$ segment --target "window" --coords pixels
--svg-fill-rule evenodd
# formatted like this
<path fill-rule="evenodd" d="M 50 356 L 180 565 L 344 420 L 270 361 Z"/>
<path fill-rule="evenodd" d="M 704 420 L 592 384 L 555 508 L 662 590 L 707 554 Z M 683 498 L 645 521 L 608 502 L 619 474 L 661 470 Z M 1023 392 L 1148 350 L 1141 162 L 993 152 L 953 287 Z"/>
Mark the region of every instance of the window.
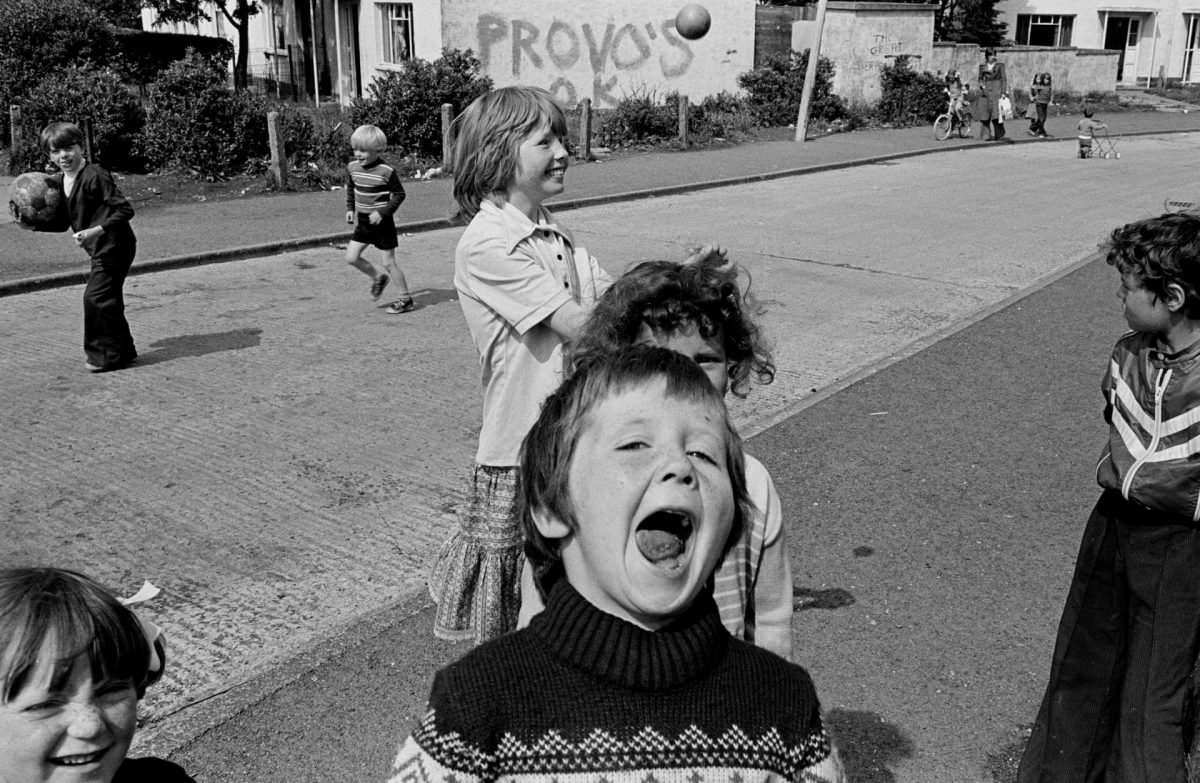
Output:
<path fill-rule="evenodd" d="M 413 31 L 412 27 L 413 7 L 412 3 L 380 3 L 379 7 L 381 16 L 382 42 L 382 59 L 384 63 L 398 64 L 412 59 L 413 41 Z"/>
<path fill-rule="evenodd" d="M 267 48 L 279 51 L 286 51 L 287 43 L 285 32 L 285 12 L 282 3 L 269 1 L 262 4 L 263 20 L 266 30 L 267 40 L 271 43 Z"/>
<path fill-rule="evenodd" d="M 1020 14 L 1017 16 L 1016 43 L 1026 45 L 1064 47 L 1071 45 L 1072 30 L 1074 17 L 1069 15 L 1036 15 Z"/>

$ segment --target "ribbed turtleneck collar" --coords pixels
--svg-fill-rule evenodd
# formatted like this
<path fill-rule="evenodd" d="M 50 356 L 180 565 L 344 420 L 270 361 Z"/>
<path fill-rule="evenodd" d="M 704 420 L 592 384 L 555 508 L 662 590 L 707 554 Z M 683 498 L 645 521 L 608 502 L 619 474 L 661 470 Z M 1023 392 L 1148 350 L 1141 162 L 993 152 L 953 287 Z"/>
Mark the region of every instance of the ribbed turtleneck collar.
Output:
<path fill-rule="evenodd" d="M 725 652 L 729 637 L 721 623 L 715 604 L 706 590 L 683 615 L 659 631 L 648 631 L 596 608 L 578 593 L 565 578 L 559 578 L 550 591 L 545 610 L 534 618 L 529 627 L 530 632 L 542 639 L 557 657 L 604 680 L 623 687 L 656 690 L 671 688 L 687 682 L 709 671 Z"/>

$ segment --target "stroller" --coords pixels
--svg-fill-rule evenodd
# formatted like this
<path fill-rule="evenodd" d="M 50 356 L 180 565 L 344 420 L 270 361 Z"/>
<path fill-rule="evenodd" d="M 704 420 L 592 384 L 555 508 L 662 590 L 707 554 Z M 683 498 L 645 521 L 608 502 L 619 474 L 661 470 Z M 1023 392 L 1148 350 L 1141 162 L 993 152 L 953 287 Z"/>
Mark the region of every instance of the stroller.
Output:
<path fill-rule="evenodd" d="M 1107 128 L 1099 128 L 1093 131 L 1092 141 L 1092 145 L 1087 157 L 1097 157 L 1105 159 L 1119 159 L 1121 156 L 1116 147 L 1116 139 L 1110 135 Z"/>

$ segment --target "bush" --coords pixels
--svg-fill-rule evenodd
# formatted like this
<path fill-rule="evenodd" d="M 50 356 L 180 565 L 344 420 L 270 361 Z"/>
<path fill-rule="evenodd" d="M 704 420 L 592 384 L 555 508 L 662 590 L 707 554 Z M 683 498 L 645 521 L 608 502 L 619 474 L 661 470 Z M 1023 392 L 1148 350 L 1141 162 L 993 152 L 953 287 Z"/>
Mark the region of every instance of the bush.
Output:
<path fill-rule="evenodd" d="M 689 129 L 699 138 L 718 138 L 732 140 L 740 140 L 750 135 L 753 130 L 753 119 L 746 101 L 735 95 L 724 91 L 716 95 L 707 96 L 689 115 Z"/>
<path fill-rule="evenodd" d="M 897 56 L 893 63 L 883 67 L 880 75 L 882 94 L 877 110 L 877 117 L 881 122 L 903 127 L 929 123 L 946 110 L 947 100 L 944 81 L 929 72 L 917 73 L 910 68 L 908 56 Z"/>
<path fill-rule="evenodd" d="M 676 136 L 678 132 L 678 93 L 670 93 L 663 102 L 657 101 L 654 91 L 642 91 L 622 97 L 612 109 L 603 112 L 595 132 L 596 140 L 600 146 L 613 147 L 652 142 Z"/>
<path fill-rule="evenodd" d="M 46 153 L 39 148 L 38 135 L 47 124 L 57 121 L 71 121 L 83 127 L 86 120 L 91 124 L 94 160 L 107 168 L 128 171 L 141 169 L 143 164 L 135 155 L 135 142 L 142 130 L 145 118 L 140 104 L 115 71 L 110 68 L 70 67 L 64 71 L 47 77 L 33 89 L 21 104 L 24 125 L 28 130 L 10 165 L 21 166 L 21 170 L 40 169 L 46 162 Z"/>
<path fill-rule="evenodd" d="M 0 107 L 20 103 L 33 86 L 42 84 L 46 77 L 70 67 L 90 64 L 94 66 L 119 65 L 119 55 L 112 26 L 97 12 L 80 0 L 1 0 L 0 5 Z M 0 123 L 0 135 L 7 142 L 9 131 L 6 123 Z"/>
<path fill-rule="evenodd" d="M 768 57 L 764 65 L 738 76 L 738 83 L 747 93 L 747 103 L 758 124 L 764 126 L 780 126 L 795 123 L 798 114 L 810 49 L 802 53 L 792 52 L 785 55 L 776 54 Z M 809 118 L 830 121 L 841 119 L 845 114 L 844 101 L 832 92 L 834 66 L 828 58 L 819 58 L 809 113 Z"/>
<path fill-rule="evenodd" d="M 228 89 L 226 72 L 212 59 L 190 52 L 187 57 L 170 65 L 148 88 L 149 102 L 141 149 L 152 166 L 159 168 L 178 168 L 192 171 L 196 176 L 209 181 L 224 179 L 245 169 L 248 162 L 268 155 L 266 117 L 269 106 L 264 98 Z"/>
<path fill-rule="evenodd" d="M 350 128 L 338 119 L 338 115 L 320 111 L 315 112 L 307 108 L 301 109 L 290 103 L 283 103 L 273 109 L 279 112 L 280 130 L 283 137 L 291 176 L 303 186 L 327 188 L 332 185 L 344 183 L 346 175 L 346 166 L 352 155 L 352 148 L 349 142 Z"/>
<path fill-rule="evenodd" d="M 492 89 L 492 81 L 483 74 L 482 64 L 470 50 L 445 49 L 441 57 L 433 62 L 417 59 L 406 61 L 401 70 L 378 77 L 368 86 L 368 97 L 356 99 L 350 107 L 350 120 L 353 125 L 372 124 L 379 126 L 388 137 L 389 145 L 420 156 L 441 157 L 442 150 L 441 105 L 451 103 L 456 114 L 477 97 Z"/>

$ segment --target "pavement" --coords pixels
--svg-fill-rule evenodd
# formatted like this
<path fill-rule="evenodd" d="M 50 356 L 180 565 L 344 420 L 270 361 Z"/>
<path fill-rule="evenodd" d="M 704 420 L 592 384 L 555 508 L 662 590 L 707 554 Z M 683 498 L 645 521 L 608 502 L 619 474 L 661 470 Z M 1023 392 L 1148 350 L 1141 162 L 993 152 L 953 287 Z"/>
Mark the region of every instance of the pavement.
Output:
<path fill-rule="evenodd" d="M 548 204 L 557 211 L 792 176 L 989 144 L 975 139 L 935 140 L 928 127 L 877 129 L 829 135 L 802 142 L 774 141 L 689 151 L 655 152 L 617 156 L 571 166 L 567 193 Z M 267 255 L 297 249 L 344 244 L 350 235 L 343 224 L 344 192 L 339 190 L 249 196 L 225 201 L 208 201 L 162 206 L 151 201 L 135 204 L 134 227 L 140 244 L 133 274 Z M 0 296 L 84 282 L 87 258 L 62 235 L 19 231 L 5 214 L 0 217 Z M 1163 110 L 1116 113 L 1107 118 L 1112 136 L 1200 130 L 1200 107 L 1185 113 L 1186 105 L 1131 90 L 1121 94 L 1128 102 L 1159 107 Z M 404 183 L 408 196 L 397 215 L 398 229 L 405 234 L 451 227 L 452 202 L 449 177 Z M 1048 129 L 1059 138 L 1073 136 L 1075 116 L 1051 116 Z M 1024 121 L 1012 121 L 1009 139 L 1016 143 L 1039 142 L 1026 135 Z M 0 188 L 6 188 L 11 178 L 0 177 Z"/>
<path fill-rule="evenodd" d="M 1059 406 L 1085 415 L 1095 387 L 1093 350 L 1070 354 L 1081 335 L 1100 345 L 1119 330 L 1108 279 L 1088 253 L 1105 230 L 1195 188 L 1192 114 L 1148 112 L 1111 117 L 1114 132 L 1129 137 L 1123 161 L 1074 161 L 1071 138 L 1009 145 L 934 141 L 927 130 L 884 131 L 684 153 L 658 153 L 578 165 L 568 174 L 575 232 L 615 272 L 640 257 L 677 257 L 695 238 L 724 240 L 753 274 L 780 370 L 775 383 L 733 403 L 734 418 L 776 476 L 803 537 L 793 542 L 803 656 L 865 780 L 926 782 L 978 780 L 985 758 L 1019 740 L 1043 671 L 1087 481 L 1046 468 L 1090 454 L 1092 430 L 1078 417 L 1064 422 Z M 11 535 L 0 540 L 0 560 L 35 559 L 79 567 L 131 592 L 147 577 L 165 590 L 146 610 L 167 629 L 173 655 L 167 676 L 145 701 L 136 752 L 174 756 L 202 781 L 374 779 L 421 706 L 432 671 L 464 649 L 432 640 L 422 581 L 431 553 L 453 523 L 477 429 L 477 368 L 449 282 L 448 259 L 456 231 L 410 224 L 400 254 L 417 289 L 418 310 L 395 319 L 365 304 L 364 282 L 329 249 L 343 234 L 317 231 L 340 216 L 340 193 L 249 198 L 213 213 L 213 203 L 138 212 L 145 275 L 130 279 L 126 295 L 143 362 L 129 371 L 89 377 L 79 365 L 76 283 L 55 274 L 8 284 L 0 315 L 9 348 L 0 357 L 6 449 L 0 456 L 0 512 Z M 1019 420 L 1030 367 L 1071 390 L 1038 392 L 1039 411 Z M 445 182 L 413 183 L 408 210 L 445 206 Z M 1045 513 L 1055 526 L 1033 555 L 1012 546 Z M 1029 332 L 1020 311 L 1031 289 L 1053 293 Z M 920 368 L 865 399 L 854 396 L 894 366 Z M 983 223 L 973 205 L 983 181 L 1003 199 Z M 154 257 L 149 239 L 175 230 L 179 253 Z M 0 225 L 0 259 L 32 235 Z M 1024 637 L 1013 631 L 1026 607 L 1042 620 Z M 978 342 L 958 338 L 994 322 L 1010 325 Z M 899 476 L 909 482 L 904 495 L 880 504 Z M 1014 578 L 1032 595 L 1027 602 L 1003 588 Z M 1023 362 L 1031 343 L 1039 347 L 1036 364 Z M 995 618 L 981 636 L 979 613 Z"/>

